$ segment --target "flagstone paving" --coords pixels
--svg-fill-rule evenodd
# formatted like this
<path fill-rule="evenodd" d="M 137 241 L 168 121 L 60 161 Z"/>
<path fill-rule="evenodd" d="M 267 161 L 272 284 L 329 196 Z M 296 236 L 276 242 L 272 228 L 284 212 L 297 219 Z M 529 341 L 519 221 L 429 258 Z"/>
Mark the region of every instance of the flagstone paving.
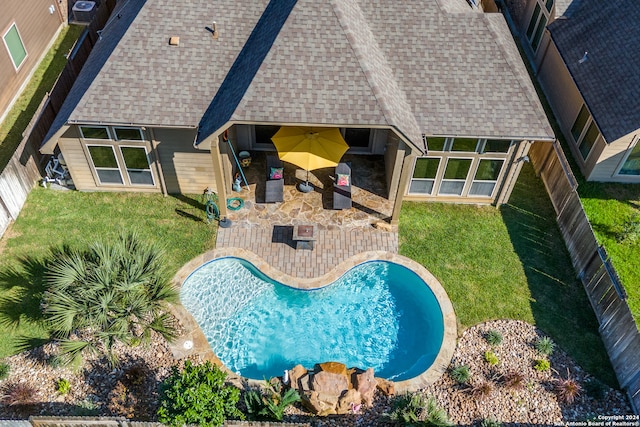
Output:
<path fill-rule="evenodd" d="M 231 228 L 218 228 L 217 248 L 240 248 L 252 251 L 275 268 L 294 277 L 309 278 L 321 276 L 329 272 L 340 262 L 359 253 L 367 251 L 383 251 L 398 253 L 397 230 L 392 226 L 389 231 L 376 228 L 375 224 L 381 222 L 388 224 L 394 202 L 387 200 L 384 173 L 384 164 L 381 156 L 345 156 L 344 160 L 352 162 L 352 192 L 353 208 L 346 210 L 331 210 L 333 177 L 334 168 L 327 168 L 310 172 L 309 179 L 316 189 L 309 193 L 301 193 L 296 186 L 307 178 L 306 172 L 285 162 L 285 178 L 284 201 L 279 203 L 262 203 L 264 195 L 264 181 L 266 177 L 264 154 L 256 153 L 250 166 L 244 169 L 249 187 L 233 193 L 231 197 L 241 197 L 245 204 L 239 211 L 230 211 L 228 218 L 233 222 Z M 293 238 L 293 227 L 300 224 L 307 224 L 316 226 L 316 237 L 313 250 L 297 249 Z"/>

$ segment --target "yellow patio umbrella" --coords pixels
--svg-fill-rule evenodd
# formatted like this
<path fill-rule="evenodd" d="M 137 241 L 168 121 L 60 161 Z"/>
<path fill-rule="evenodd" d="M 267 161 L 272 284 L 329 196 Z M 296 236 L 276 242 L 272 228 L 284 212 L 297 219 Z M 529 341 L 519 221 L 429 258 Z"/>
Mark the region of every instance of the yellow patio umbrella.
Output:
<path fill-rule="evenodd" d="M 309 171 L 322 168 L 336 166 L 349 147 L 343 138 L 338 128 L 282 126 L 271 139 L 276 147 L 280 159 L 293 164 L 307 171 L 307 192 L 311 189 L 308 182 Z"/>

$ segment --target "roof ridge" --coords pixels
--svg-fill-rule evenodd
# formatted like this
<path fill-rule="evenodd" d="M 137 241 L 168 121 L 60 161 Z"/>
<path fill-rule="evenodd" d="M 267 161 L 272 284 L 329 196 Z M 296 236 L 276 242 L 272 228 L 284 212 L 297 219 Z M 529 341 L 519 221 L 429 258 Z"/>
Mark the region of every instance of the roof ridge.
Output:
<path fill-rule="evenodd" d="M 405 94 L 395 77 L 392 69 L 381 49 L 357 1 L 353 0 L 329 0 L 332 6 L 341 27 L 358 61 L 368 83 L 377 101 L 388 124 L 394 126 L 415 144 L 419 146 L 422 140 L 422 133 Z M 389 105 L 393 102 L 397 105 Z M 394 97 L 390 94 L 398 95 Z"/>

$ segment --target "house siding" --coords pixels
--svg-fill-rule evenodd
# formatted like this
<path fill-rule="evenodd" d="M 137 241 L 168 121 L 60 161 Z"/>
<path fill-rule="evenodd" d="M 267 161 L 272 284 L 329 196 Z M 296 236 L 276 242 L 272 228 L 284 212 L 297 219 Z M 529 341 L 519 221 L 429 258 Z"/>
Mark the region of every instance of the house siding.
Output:
<path fill-rule="evenodd" d="M 22 90 L 24 84 L 29 80 L 35 69 L 54 41 L 59 31 L 65 23 L 59 10 L 58 1 L 42 0 L 27 0 L 25 1 L 3 1 L 0 16 L 0 31 L 2 36 L 15 22 L 27 55 L 20 67 L 16 70 L 4 42 L 0 40 L 0 85 L 0 117 L 3 117 L 13 102 Z M 54 13 L 50 15 L 49 10 L 50 5 L 54 5 Z"/>
<path fill-rule="evenodd" d="M 196 134 L 195 129 L 180 129 L 154 128 L 153 132 L 157 146 L 167 192 L 173 194 L 201 194 L 207 187 L 211 187 L 214 191 L 218 191 L 213 171 L 213 164 L 210 150 L 199 150 L 193 147 Z"/>
<path fill-rule="evenodd" d="M 609 144 L 605 144 L 602 151 L 598 157 L 598 162 L 593 167 L 588 180 L 593 181 L 632 183 L 640 183 L 640 176 L 634 176 L 616 175 L 619 168 L 626 159 L 627 150 L 631 149 L 633 141 L 640 135 L 640 129 Z"/>

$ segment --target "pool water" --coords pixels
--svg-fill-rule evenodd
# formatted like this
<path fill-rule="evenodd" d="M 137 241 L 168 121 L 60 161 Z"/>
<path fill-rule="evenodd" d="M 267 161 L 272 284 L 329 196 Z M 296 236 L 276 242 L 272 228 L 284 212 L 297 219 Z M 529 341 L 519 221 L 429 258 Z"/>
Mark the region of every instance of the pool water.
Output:
<path fill-rule="evenodd" d="M 259 379 L 282 375 L 283 371 L 299 364 L 311 369 L 314 364 L 329 361 L 341 362 L 350 367 L 373 368 L 376 375 L 396 381 L 412 378 L 426 371 L 434 361 L 441 347 L 444 331 L 442 312 L 435 296 L 427 284 L 414 272 L 398 264 L 385 261 L 371 261 L 358 265 L 328 286 L 313 290 L 302 290 L 286 286 L 268 278 L 247 261 L 237 258 L 222 258 L 206 263 L 193 272 L 182 285 L 180 296 L 183 306 L 193 315 L 215 353 L 228 368 L 245 377 Z"/>

